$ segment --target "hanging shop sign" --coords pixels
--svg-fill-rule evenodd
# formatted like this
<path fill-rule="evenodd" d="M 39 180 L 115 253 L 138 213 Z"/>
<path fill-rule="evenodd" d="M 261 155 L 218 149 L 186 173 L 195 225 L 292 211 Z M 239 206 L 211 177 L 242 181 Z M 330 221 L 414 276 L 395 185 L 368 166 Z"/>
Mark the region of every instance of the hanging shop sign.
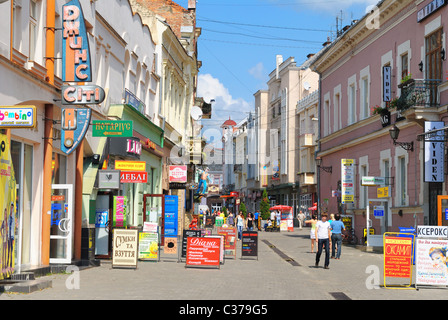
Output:
<path fill-rule="evenodd" d="M 92 82 L 91 69 L 91 64 L 89 44 L 83 13 L 79 0 L 73 0 L 62 6 L 63 23 L 62 32 L 62 78 L 63 82 Z"/>
<path fill-rule="evenodd" d="M 123 183 L 147 183 L 148 179 L 148 173 L 144 171 L 121 171 L 120 176 L 120 182 Z"/>
<path fill-rule="evenodd" d="M 2 280 L 10 277 L 14 270 L 15 266 L 15 253 L 16 241 L 13 240 L 18 238 L 18 221 L 16 195 L 16 183 L 10 150 L 10 143 L 8 138 L 6 135 L 0 134 L 0 215 L 0 224 L 2 231 L 2 235 L 0 238 L 0 251 L 2 259 L 2 267 L 0 270 L 0 280 Z"/>
<path fill-rule="evenodd" d="M 441 130 L 436 133 L 431 135 L 430 142 L 425 139 L 424 146 L 424 157 L 425 161 L 424 172 L 424 182 L 444 182 L 444 161 L 445 153 L 444 130 Z M 443 121 L 425 121 L 425 132 L 431 131 L 433 130 L 442 129 L 445 125 Z"/>
<path fill-rule="evenodd" d="M 92 128 L 92 137 L 133 137 L 133 122 L 130 120 L 116 120 L 118 121 L 110 120 L 94 120 L 92 123 L 93 127 Z"/>
<path fill-rule="evenodd" d="M 341 159 L 341 200 L 343 204 L 354 203 L 354 183 L 355 179 L 354 170 L 354 159 Z"/>
<path fill-rule="evenodd" d="M 120 156 L 120 157 L 140 159 L 142 151 L 142 144 L 139 138 L 132 138 L 134 137 L 126 138 L 120 138 L 116 137 L 108 139 L 108 149 L 109 155 Z"/>
<path fill-rule="evenodd" d="M 120 189 L 120 171 L 118 170 L 99 170 L 98 173 L 98 188 L 101 189 Z"/>
<path fill-rule="evenodd" d="M 85 85 L 81 86 L 75 85 L 66 86 L 62 86 L 62 105 L 78 105 L 99 104 L 103 102 L 105 98 L 105 94 L 104 89 L 100 87 L 95 85 Z"/>
<path fill-rule="evenodd" d="M 0 128 L 33 128 L 37 126 L 36 117 L 36 106 L 31 106 L 25 105 L 23 106 L 4 106 L 0 107 Z"/>
<path fill-rule="evenodd" d="M 169 182 L 172 183 L 186 183 L 187 181 L 187 166 L 185 165 L 173 165 L 169 166 Z"/>
<path fill-rule="evenodd" d="M 385 185 L 386 183 L 386 181 L 385 177 L 379 177 L 367 176 L 363 176 L 361 181 L 361 185 L 364 186 L 374 186 Z"/>
<path fill-rule="evenodd" d="M 392 101 L 391 100 L 391 67 L 389 66 L 384 66 L 383 69 L 383 101 L 386 102 Z"/>
<path fill-rule="evenodd" d="M 90 122 L 91 118 L 91 109 L 85 108 L 86 109 L 78 108 L 65 108 L 62 110 L 61 127 L 61 150 L 68 155 L 72 153 L 79 145 L 83 139 L 89 127 Z"/>
<path fill-rule="evenodd" d="M 113 229 L 113 246 L 112 267 L 128 267 L 137 268 L 138 254 L 138 229 Z"/>
<path fill-rule="evenodd" d="M 144 161 L 128 161 L 116 160 L 115 163 L 115 170 L 132 171 L 146 171 L 146 162 Z"/>

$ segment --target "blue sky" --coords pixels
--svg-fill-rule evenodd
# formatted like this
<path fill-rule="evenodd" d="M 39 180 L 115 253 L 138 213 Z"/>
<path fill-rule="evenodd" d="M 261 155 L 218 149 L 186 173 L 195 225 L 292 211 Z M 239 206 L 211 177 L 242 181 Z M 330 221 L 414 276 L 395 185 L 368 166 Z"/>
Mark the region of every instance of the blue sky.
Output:
<path fill-rule="evenodd" d="M 336 29 L 336 17 L 342 18 L 342 26 L 348 25 L 354 19 L 359 19 L 364 16 L 368 7 L 377 3 L 377 0 L 242 0 L 197 0 L 197 27 L 203 28 L 198 45 L 198 59 L 203 62 L 199 73 L 198 94 L 207 101 L 214 99 L 212 120 L 203 120 L 204 126 L 220 127 L 223 122 L 230 117 L 237 122 L 243 119 L 249 111 L 254 110 L 254 93 L 261 89 L 266 89 L 268 76 L 275 68 L 275 58 L 277 54 L 282 55 L 284 60 L 293 56 L 298 63 L 305 62 L 307 54 L 319 51 L 328 37 L 332 38 Z M 187 9 L 188 0 L 173 0 Z"/>

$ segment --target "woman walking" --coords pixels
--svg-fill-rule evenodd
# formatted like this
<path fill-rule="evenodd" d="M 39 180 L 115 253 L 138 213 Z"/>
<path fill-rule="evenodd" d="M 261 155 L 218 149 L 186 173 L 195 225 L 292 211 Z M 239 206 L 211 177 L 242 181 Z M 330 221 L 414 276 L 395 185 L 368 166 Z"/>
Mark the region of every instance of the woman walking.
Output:
<path fill-rule="evenodd" d="M 306 222 L 304 223 L 311 223 L 310 237 L 311 241 L 311 253 L 314 253 L 315 240 L 316 238 L 315 232 L 317 221 L 317 214 L 314 213 L 312 216 L 312 219 L 304 221 Z"/>
<path fill-rule="evenodd" d="M 238 216 L 237 216 L 236 220 L 238 235 L 238 240 L 241 240 L 242 238 L 242 234 L 243 228 L 245 224 L 244 217 L 242 211 L 240 211 Z"/>

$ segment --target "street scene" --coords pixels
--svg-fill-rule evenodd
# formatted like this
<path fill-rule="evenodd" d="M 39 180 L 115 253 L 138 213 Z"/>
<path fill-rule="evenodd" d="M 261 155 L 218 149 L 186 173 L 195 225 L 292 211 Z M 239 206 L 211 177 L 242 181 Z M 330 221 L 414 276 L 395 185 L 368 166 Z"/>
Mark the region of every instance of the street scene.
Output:
<path fill-rule="evenodd" d="M 448 298 L 448 201 L 447 172 L 448 64 L 446 56 L 448 9 L 446 0 L 350 0 L 342 1 L 200 0 L 0 0 L 0 300 L 176 300 L 180 304 L 169 312 L 211 317 L 213 312 L 198 305 L 181 305 L 184 300 L 212 301 L 419 300 Z M 268 314 L 269 304 L 250 305 L 244 308 L 214 304 L 214 314 Z"/>
<path fill-rule="evenodd" d="M 50 275 L 43 278 L 52 280 L 52 287 L 26 294 L 6 293 L 0 295 L 0 300 L 147 300 L 178 300 L 177 305 L 182 306 L 182 301 L 195 300 L 197 306 L 199 301 L 241 301 L 262 304 L 262 302 L 289 301 L 344 300 L 444 300 L 448 298 L 448 294 L 445 288 L 424 288 L 416 290 L 413 283 L 412 289 L 385 289 L 383 279 L 383 254 L 376 252 L 367 252 L 350 245 L 343 245 L 340 260 L 330 259 L 329 269 L 324 269 L 323 260 L 317 268 L 315 262 L 316 253 L 311 253 L 310 228 L 305 228 L 286 233 L 270 232 L 260 232 L 258 242 L 258 257 L 241 257 L 241 241 L 238 241 L 236 258 L 227 258 L 219 268 L 187 268 L 185 261 L 164 257 L 158 262 L 140 261 L 136 269 L 114 268 L 110 262 L 102 262 L 100 266 L 69 273 Z M 385 284 L 409 284 L 409 280 L 393 281 Z"/>

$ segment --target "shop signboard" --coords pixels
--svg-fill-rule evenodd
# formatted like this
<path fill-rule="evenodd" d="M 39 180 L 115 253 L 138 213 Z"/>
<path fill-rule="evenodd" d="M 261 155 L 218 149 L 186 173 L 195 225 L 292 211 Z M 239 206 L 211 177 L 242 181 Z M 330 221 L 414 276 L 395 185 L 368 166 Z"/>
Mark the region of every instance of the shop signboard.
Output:
<path fill-rule="evenodd" d="M 63 85 L 62 88 L 62 97 L 61 101 L 62 105 L 90 105 L 99 104 L 103 102 L 105 98 L 105 94 L 104 89 L 100 87 L 95 85 Z"/>
<path fill-rule="evenodd" d="M 164 216 L 164 236 L 170 237 L 177 237 L 178 229 L 178 195 L 165 195 L 164 200 L 165 205 Z"/>
<path fill-rule="evenodd" d="M 0 280 L 2 280 L 10 277 L 14 270 L 15 266 L 15 246 L 18 233 L 18 221 L 16 203 L 16 183 L 10 150 L 10 143 L 8 137 L 0 133 L 0 216 L 0 226 L 2 226 L 2 235 L 0 238 L 0 255 L 2 262 L 0 272 Z"/>
<path fill-rule="evenodd" d="M 113 244 L 112 267 L 132 267 L 137 268 L 138 254 L 138 229 L 117 229 L 119 228 L 113 230 Z"/>
<path fill-rule="evenodd" d="M 139 254 L 138 258 L 141 260 L 159 260 L 159 238 L 158 233 L 154 232 L 139 232 Z"/>
<path fill-rule="evenodd" d="M 93 120 L 92 123 L 92 137 L 133 137 L 133 120 Z"/>
<path fill-rule="evenodd" d="M 91 109 L 85 108 L 64 108 L 61 113 L 62 114 L 61 123 L 61 151 L 68 155 L 72 153 L 79 145 L 83 139 L 88 129 L 90 124 L 91 114 Z"/>
<path fill-rule="evenodd" d="M 186 183 L 187 181 L 187 166 L 185 165 L 177 165 L 179 166 L 171 165 L 173 166 L 169 166 L 169 182 L 172 183 L 176 182 L 177 183 Z"/>
<path fill-rule="evenodd" d="M 416 285 L 440 285 L 447 286 L 448 284 L 447 250 L 448 246 L 448 240 L 433 239 L 423 238 L 425 239 L 417 238 L 416 241 Z"/>
<path fill-rule="evenodd" d="M 148 179 L 148 173 L 144 171 L 121 171 L 120 176 L 120 182 L 123 183 L 147 183 Z"/>
<path fill-rule="evenodd" d="M 79 0 L 73 0 L 63 5 L 62 10 L 63 27 L 62 28 L 62 78 L 63 82 L 92 82 L 91 69 L 91 63 L 89 43 L 85 22 L 81 5 Z"/>
<path fill-rule="evenodd" d="M 257 257 L 258 259 L 258 232 L 256 231 L 243 231 L 242 234 L 242 257 Z"/>
<path fill-rule="evenodd" d="M 182 246 L 181 257 L 184 258 L 186 257 L 187 249 L 187 239 L 190 237 L 201 237 L 201 230 L 190 230 L 188 229 L 183 231 L 182 244 Z"/>
<path fill-rule="evenodd" d="M 0 128 L 33 128 L 37 126 L 36 118 L 37 120 L 36 108 L 35 106 L 27 105 L 21 106 L 0 106 Z"/>
<path fill-rule="evenodd" d="M 424 182 L 436 182 L 443 183 L 445 179 L 445 130 L 439 130 L 432 134 L 428 140 L 425 136 L 424 149 Z M 425 121 L 425 132 L 444 128 L 445 124 L 443 121 Z"/>
<path fill-rule="evenodd" d="M 126 161 L 119 160 L 115 161 L 115 170 L 132 171 L 146 171 L 146 162 L 144 161 Z"/>
<path fill-rule="evenodd" d="M 164 240 L 164 253 L 173 255 L 177 254 L 177 247 L 178 249 L 177 241 L 177 237 L 165 237 Z"/>
<path fill-rule="evenodd" d="M 219 268 L 220 267 L 221 245 L 221 237 L 212 237 L 208 238 L 200 237 L 188 237 L 187 241 L 186 266 L 200 266 L 211 267 L 215 266 Z"/>

